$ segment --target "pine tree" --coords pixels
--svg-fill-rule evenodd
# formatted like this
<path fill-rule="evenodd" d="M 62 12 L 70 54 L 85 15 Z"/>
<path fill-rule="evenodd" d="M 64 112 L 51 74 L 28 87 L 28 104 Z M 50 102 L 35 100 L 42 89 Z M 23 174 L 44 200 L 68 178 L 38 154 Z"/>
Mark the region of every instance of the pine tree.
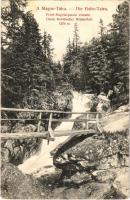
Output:
<path fill-rule="evenodd" d="M 19 100 L 21 97 L 19 94 L 18 96 L 19 90 L 17 92 L 16 89 L 17 85 L 15 85 L 15 76 L 17 65 L 17 63 L 15 63 L 15 57 L 16 55 L 14 51 L 14 46 L 18 46 L 17 40 L 20 36 L 22 34 L 20 31 L 22 23 L 23 23 L 22 18 L 23 14 L 23 10 L 26 4 L 26 1 L 22 1 L 16 0 L 18 1 L 10 0 L 8 5 L 6 6 L 8 7 L 2 7 L 1 21 L 2 25 L 2 63 L 1 72 L 2 70 L 1 76 L 2 82 L 2 86 L 1 91 L 2 89 L 2 103 L 7 104 L 7 106 L 10 106 L 11 102 L 15 102 Z"/>
<path fill-rule="evenodd" d="M 73 50 L 75 54 L 76 55 L 77 55 L 80 49 L 79 35 L 78 33 L 79 31 L 78 30 L 78 26 L 76 22 L 74 25 L 74 30 L 73 43 Z"/>
<path fill-rule="evenodd" d="M 53 48 L 51 46 L 52 38 L 50 34 L 48 34 L 45 30 L 44 32 L 42 41 L 41 45 L 42 43 L 42 47 L 44 60 L 51 61 L 52 61 Z"/>
<path fill-rule="evenodd" d="M 128 75 L 129 67 L 128 61 L 129 63 L 129 57 L 128 53 L 129 47 L 128 40 L 129 42 L 129 6 L 128 2 L 125 1 L 125 2 L 119 5 L 117 10 L 117 14 L 113 15 L 113 22 L 111 25 L 111 42 L 112 52 L 112 56 L 114 63 L 114 68 L 113 72 L 115 75 L 115 85 L 122 81 L 123 85 L 123 86 L 126 93 L 128 93 L 128 81 L 129 83 Z M 115 48 L 116 46 L 116 50 Z"/>
<path fill-rule="evenodd" d="M 15 105 L 10 105 L 7 102 L 6 106 L 15 106 L 21 103 L 23 99 L 27 98 L 28 105 L 33 103 L 30 100 L 32 91 L 36 90 L 40 93 L 43 88 L 47 89 L 51 89 L 53 85 L 54 78 L 53 76 L 53 72 L 51 68 L 52 60 L 52 51 L 50 47 L 51 40 L 51 36 L 47 33 L 46 40 L 46 46 L 43 42 L 44 38 L 40 34 L 38 25 L 33 15 L 29 12 L 25 13 L 23 8 L 20 7 L 24 4 L 18 5 L 18 1 L 9 0 L 10 4 L 9 7 L 2 10 L 2 22 L 4 27 L 3 30 L 3 36 L 2 51 L 2 55 L 3 59 L 2 66 L 2 96 L 5 97 L 2 101 L 2 103 L 10 101 Z M 45 49 L 46 47 L 46 54 L 44 57 Z"/>

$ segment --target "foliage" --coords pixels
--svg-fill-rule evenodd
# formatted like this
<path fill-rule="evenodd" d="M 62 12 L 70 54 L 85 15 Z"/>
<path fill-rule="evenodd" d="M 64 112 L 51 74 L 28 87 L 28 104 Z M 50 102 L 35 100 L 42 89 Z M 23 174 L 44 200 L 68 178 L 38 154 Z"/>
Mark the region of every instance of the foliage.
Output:
<path fill-rule="evenodd" d="M 96 38 L 92 38 L 90 42 L 82 45 L 79 43 L 80 39 L 78 33 L 78 29 L 77 24 L 74 28 L 74 36 L 72 42 L 69 40 L 64 58 L 64 72 L 67 78 L 75 88 L 76 89 L 84 91 L 90 89 L 95 93 L 103 92 L 107 95 L 109 90 L 113 90 L 113 96 L 116 97 L 116 101 L 118 104 L 127 103 L 128 101 L 128 51 L 129 47 L 128 42 L 128 32 L 129 34 L 128 26 L 129 28 L 128 21 L 129 14 L 128 11 L 128 3 L 126 1 L 119 5 L 117 9 L 117 13 L 113 15 L 113 23 L 109 24 L 109 28 L 104 27 L 103 21 L 101 18 L 99 24 L 99 30 L 100 28 L 99 34 Z M 126 97 L 123 100 L 122 95 Z M 78 46 L 78 51 L 76 50 Z"/>
<path fill-rule="evenodd" d="M 9 107 L 24 107 L 25 105 L 30 108 L 41 107 L 47 107 L 41 103 L 45 104 L 48 95 L 53 97 L 53 91 L 58 90 L 62 91 L 64 87 L 73 88 L 88 92 L 98 93 L 103 92 L 107 95 L 109 90 L 113 91 L 112 101 L 119 104 L 128 103 L 128 47 L 129 49 L 128 40 L 128 2 L 126 1 L 118 6 L 116 14 L 113 15 L 113 22 L 110 24 L 108 29 L 104 26 L 102 18 L 99 23 L 99 34 L 88 43 L 81 44 L 78 29 L 78 25 L 74 24 L 73 38 L 68 40 L 68 44 L 63 59 L 63 64 L 54 62 L 53 58 L 52 37 L 45 30 L 42 36 L 40 33 L 38 23 L 31 12 L 25 12 L 26 2 L 25 0 L 18 1 L 10 0 L 7 6 L 2 8 L 1 20 L 2 24 L 2 49 L 1 47 L 2 59 L 1 77 L 2 85 L 2 106 Z"/>
<path fill-rule="evenodd" d="M 48 90 L 52 92 L 55 88 L 55 82 L 60 81 L 62 76 L 62 71 L 60 63 L 53 63 L 53 50 L 51 46 L 52 38 L 45 30 L 43 36 L 40 34 L 38 25 L 32 13 L 23 11 L 26 5 L 23 0 L 20 4 L 19 1 L 9 0 L 9 6 L 2 9 L 2 23 L 3 27 L 2 36 L 2 106 L 9 107 L 15 107 L 19 105 L 24 108 L 25 101 L 29 108 L 30 107 L 35 108 L 35 103 L 39 104 L 41 97 L 45 98 L 44 97 Z M 40 103 L 39 107 L 43 106 Z"/>

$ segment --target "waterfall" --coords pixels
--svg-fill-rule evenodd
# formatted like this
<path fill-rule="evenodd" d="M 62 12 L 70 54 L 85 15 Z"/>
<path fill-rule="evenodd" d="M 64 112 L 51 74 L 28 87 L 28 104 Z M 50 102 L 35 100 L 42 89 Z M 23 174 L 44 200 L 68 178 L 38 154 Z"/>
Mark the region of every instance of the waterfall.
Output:
<path fill-rule="evenodd" d="M 18 166 L 20 170 L 24 173 L 29 174 L 33 174 L 36 176 L 40 176 L 46 174 L 53 173 L 55 172 L 55 168 L 53 165 L 53 160 L 50 154 L 50 153 L 53 149 L 57 147 L 57 145 L 63 142 L 67 139 L 68 136 L 64 136 L 60 137 L 57 137 L 54 142 L 50 142 L 50 144 L 48 145 L 46 140 L 43 140 L 42 143 L 40 151 L 35 155 L 24 161 L 24 163 Z M 76 92 L 73 92 L 72 106 L 73 104 L 72 112 L 85 112 L 90 110 L 91 98 L 94 95 L 90 94 L 85 94 L 79 93 L 75 91 Z M 59 131 L 66 130 L 72 130 L 74 122 L 62 122 L 55 130 Z M 81 114 L 71 114 L 73 115 L 69 118 L 72 119 L 76 119 Z"/>
<path fill-rule="evenodd" d="M 73 98 L 72 103 L 73 107 L 72 112 L 85 112 L 90 110 L 90 106 L 91 100 L 92 99 L 88 98 L 92 96 L 92 94 L 84 94 L 76 92 L 73 92 Z M 62 124 L 54 130 L 60 131 L 59 130 L 63 131 L 61 130 L 72 130 L 73 126 L 73 122 L 62 122 L 64 123 L 60 123 Z M 73 115 L 69 118 L 71 119 L 75 119 L 82 114 L 71 114 Z"/>

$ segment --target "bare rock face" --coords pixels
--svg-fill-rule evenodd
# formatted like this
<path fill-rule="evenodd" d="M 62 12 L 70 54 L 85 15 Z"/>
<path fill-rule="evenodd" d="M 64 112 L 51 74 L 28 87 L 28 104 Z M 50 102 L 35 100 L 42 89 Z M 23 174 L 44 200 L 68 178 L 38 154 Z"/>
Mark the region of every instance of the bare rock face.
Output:
<path fill-rule="evenodd" d="M 41 139 L 25 139 L 23 140 L 9 140 L 2 142 L 1 149 L 2 161 L 10 162 L 16 165 L 18 165 L 22 163 L 24 159 L 25 159 L 29 157 L 37 151 L 38 151 L 39 147 L 41 143 Z M 17 123 L 15 127 L 14 125 L 12 132 L 27 132 L 28 135 L 28 132 L 35 131 L 36 129 L 36 127 L 35 126 L 31 124 L 24 126 L 23 124 Z"/>
<path fill-rule="evenodd" d="M 119 170 L 128 168 L 129 156 L 128 158 L 129 153 L 128 142 L 128 135 L 127 131 L 123 131 L 114 133 L 106 132 L 94 134 L 81 134 L 71 137 L 65 142 L 55 151 L 53 160 L 54 164 L 57 168 L 62 169 L 62 176 L 63 182 L 70 182 L 77 185 L 82 184 L 93 182 L 104 183 L 108 184 L 110 190 L 106 192 L 110 193 L 112 186 L 115 192 L 121 195 L 127 196 L 127 193 L 120 189 L 114 181 L 118 178 L 119 174 Z M 128 185 L 125 186 L 128 188 Z M 102 195 L 104 194 L 106 193 L 102 193 Z"/>
<path fill-rule="evenodd" d="M 10 199 L 43 199 L 42 192 L 40 188 L 36 185 L 38 184 L 36 180 L 33 180 L 31 176 L 22 174 L 22 172 L 15 166 L 10 163 L 2 163 L 1 170 L 1 195 L 3 198 Z"/>

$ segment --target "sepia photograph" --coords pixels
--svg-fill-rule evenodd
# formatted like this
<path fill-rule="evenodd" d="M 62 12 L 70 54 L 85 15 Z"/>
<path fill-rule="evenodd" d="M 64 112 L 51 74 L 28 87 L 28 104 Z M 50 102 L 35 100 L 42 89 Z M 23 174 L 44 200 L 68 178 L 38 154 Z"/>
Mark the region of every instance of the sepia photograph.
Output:
<path fill-rule="evenodd" d="M 1 182 L 1 199 L 92 199 L 96 200 L 101 199 L 130 199 L 129 168 L 129 0 L 1 0 L 1 110 Z"/>

